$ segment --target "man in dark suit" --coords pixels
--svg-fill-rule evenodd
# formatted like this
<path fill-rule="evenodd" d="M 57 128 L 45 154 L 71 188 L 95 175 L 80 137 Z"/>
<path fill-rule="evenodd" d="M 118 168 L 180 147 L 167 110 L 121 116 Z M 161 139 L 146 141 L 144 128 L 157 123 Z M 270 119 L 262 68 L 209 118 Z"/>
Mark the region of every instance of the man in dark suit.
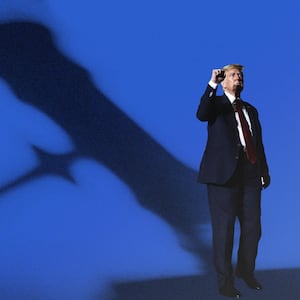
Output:
<path fill-rule="evenodd" d="M 197 112 L 197 119 L 207 122 L 208 136 L 206 147 L 202 159 L 199 172 L 199 181 L 207 185 L 209 204 L 212 222 L 214 261 L 218 279 L 219 293 L 227 297 L 239 298 L 241 294 L 234 286 L 234 277 L 232 263 L 232 254 L 235 221 L 237 217 L 240 224 L 240 236 L 237 263 L 235 272 L 236 276 L 242 278 L 250 288 L 260 290 L 263 286 L 254 278 L 255 263 L 259 241 L 261 236 L 261 190 L 270 184 L 270 177 L 262 139 L 261 127 L 257 110 L 250 104 L 241 100 L 240 95 L 244 85 L 243 66 L 235 64 L 226 65 L 223 69 L 214 69 L 208 85 L 201 99 Z M 221 83 L 224 93 L 221 97 L 216 95 L 217 87 Z"/>

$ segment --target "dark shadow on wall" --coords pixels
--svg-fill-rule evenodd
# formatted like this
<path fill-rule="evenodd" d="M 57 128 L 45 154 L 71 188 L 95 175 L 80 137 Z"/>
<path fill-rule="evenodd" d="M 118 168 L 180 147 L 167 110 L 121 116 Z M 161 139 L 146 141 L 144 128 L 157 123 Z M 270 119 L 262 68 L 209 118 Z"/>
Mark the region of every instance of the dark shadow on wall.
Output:
<path fill-rule="evenodd" d="M 202 240 L 197 229 L 199 225 L 209 223 L 205 187 L 196 182 L 196 172 L 178 161 L 104 95 L 93 83 L 90 76 L 86 70 L 72 61 L 58 50 L 52 38 L 51 32 L 41 24 L 26 22 L 14 22 L 0 25 L 0 75 L 10 86 L 17 97 L 21 100 L 37 108 L 46 114 L 66 131 L 75 145 L 75 152 L 63 155 L 54 155 L 45 152 L 32 145 L 40 161 L 40 166 L 31 172 L 1 188 L 2 193 L 38 176 L 51 173 L 73 180 L 69 172 L 68 167 L 73 160 L 79 157 L 91 158 L 106 166 L 124 182 L 128 185 L 135 194 L 139 204 L 155 213 L 172 226 L 184 248 L 192 252 L 210 265 L 211 258 L 209 249 Z"/>

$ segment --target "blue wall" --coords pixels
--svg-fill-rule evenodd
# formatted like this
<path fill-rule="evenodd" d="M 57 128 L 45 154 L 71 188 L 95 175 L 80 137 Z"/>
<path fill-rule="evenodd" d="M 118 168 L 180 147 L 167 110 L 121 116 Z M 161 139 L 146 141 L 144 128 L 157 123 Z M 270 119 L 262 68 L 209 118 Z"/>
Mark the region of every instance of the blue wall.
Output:
<path fill-rule="evenodd" d="M 300 268 L 300 245 L 293 232 L 299 227 L 297 187 L 299 164 L 298 122 L 299 108 L 297 92 L 300 48 L 298 30 L 297 1 L 273 2 L 272 7 L 257 0 L 246 3 L 217 1 L 204 3 L 200 1 L 100 1 L 3 1 L 0 5 L 0 96 L 1 147 L 0 152 L 0 246 L 0 291 L 9 299 L 29 299 L 36 298 L 88 300 L 99 294 L 103 299 L 111 283 L 120 281 L 201 274 L 207 273 L 211 265 L 210 227 L 204 186 L 196 184 L 196 173 L 206 140 L 206 128 L 194 118 L 199 99 L 210 77 L 211 69 L 230 63 L 242 63 L 245 67 L 245 88 L 243 97 L 259 109 L 272 180 L 270 188 L 263 192 L 263 233 L 257 265 L 257 269 Z"/>

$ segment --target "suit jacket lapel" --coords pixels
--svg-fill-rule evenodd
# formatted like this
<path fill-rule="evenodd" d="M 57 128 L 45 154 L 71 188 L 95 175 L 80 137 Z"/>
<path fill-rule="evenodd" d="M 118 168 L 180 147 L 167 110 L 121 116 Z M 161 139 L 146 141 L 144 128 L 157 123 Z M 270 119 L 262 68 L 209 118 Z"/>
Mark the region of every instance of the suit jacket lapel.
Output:
<path fill-rule="evenodd" d="M 227 124 L 238 134 L 237 123 L 235 116 L 235 114 L 231 103 L 227 96 L 224 94 L 222 97 L 222 101 L 224 116 L 225 119 Z"/>

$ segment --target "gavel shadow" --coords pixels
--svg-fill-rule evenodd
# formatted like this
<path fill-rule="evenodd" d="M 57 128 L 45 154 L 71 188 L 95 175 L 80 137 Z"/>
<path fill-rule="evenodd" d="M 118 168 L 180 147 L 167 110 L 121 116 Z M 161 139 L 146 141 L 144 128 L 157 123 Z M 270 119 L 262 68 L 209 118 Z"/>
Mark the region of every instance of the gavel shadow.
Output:
<path fill-rule="evenodd" d="M 158 215 L 176 231 L 179 241 L 186 250 L 190 251 L 200 259 L 207 262 L 211 260 L 210 250 L 199 233 L 199 226 L 209 223 L 205 187 L 196 182 L 196 172 L 179 161 L 167 151 L 114 104 L 95 86 L 88 72 L 82 67 L 72 61 L 58 50 L 50 32 L 46 27 L 40 24 L 29 22 L 13 22 L 0 25 L 0 75 L 9 85 L 17 97 L 22 101 L 39 109 L 63 128 L 71 138 L 75 146 L 75 151 L 62 155 L 54 155 L 41 150 L 32 145 L 40 161 L 40 165 L 34 170 L 2 187 L 0 193 L 15 188 L 23 182 L 50 173 L 62 176 L 72 181 L 73 177 L 69 174 L 68 167 L 73 160 L 79 157 L 91 158 L 102 164 L 108 168 L 130 187 L 140 205 Z"/>

